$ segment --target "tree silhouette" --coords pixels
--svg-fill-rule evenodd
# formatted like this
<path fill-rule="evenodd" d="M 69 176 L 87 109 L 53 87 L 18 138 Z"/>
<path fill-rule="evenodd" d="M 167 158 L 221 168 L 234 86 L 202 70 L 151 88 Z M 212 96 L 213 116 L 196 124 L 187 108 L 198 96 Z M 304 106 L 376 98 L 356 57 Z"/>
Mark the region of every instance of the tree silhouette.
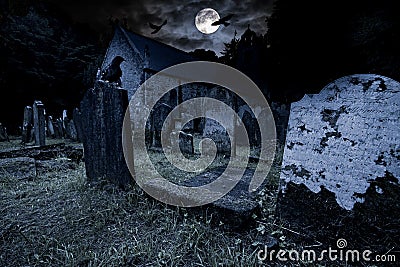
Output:
<path fill-rule="evenodd" d="M 270 63 L 268 79 L 276 97 L 288 96 L 291 101 L 297 100 L 307 93 L 316 93 L 329 82 L 344 75 L 359 73 L 373 73 L 385 75 L 394 78 L 400 78 L 398 70 L 400 57 L 399 52 L 400 38 L 399 16 L 395 12 L 394 1 L 385 0 L 381 1 L 363 1 L 359 0 L 347 1 L 343 0 L 329 1 L 310 0 L 306 1 L 288 0 L 276 0 L 272 15 L 267 20 L 268 27 L 267 38 L 269 47 Z"/>

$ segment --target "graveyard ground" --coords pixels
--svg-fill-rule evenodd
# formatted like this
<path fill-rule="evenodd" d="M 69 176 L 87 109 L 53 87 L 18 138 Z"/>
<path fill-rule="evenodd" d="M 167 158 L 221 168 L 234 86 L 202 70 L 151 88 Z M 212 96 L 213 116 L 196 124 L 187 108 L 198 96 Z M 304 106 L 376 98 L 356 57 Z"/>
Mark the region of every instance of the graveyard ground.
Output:
<path fill-rule="evenodd" d="M 123 191 L 105 181 L 97 184 L 86 184 L 84 162 L 75 163 L 67 158 L 55 158 L 50 168 L 40 172 L 33 179 L 20 179 L 4 171 L 0 172 L 0 241 L 1 247 L 0 266 L 244 266 L 258 266 L 257 253 L 267 245 L 272 249 L 301 249 L 305 244 L 312 245 L 330 244 L 331 239 L 315 239 L 314 233 L 305 229 L 294 229 L 276 214 L 276 206 L 279 172 L 279 161 L 274 165 L 268 177 L 270 182 L 259 196 L 262 212 L 249 227 L 233 231 L 218 221 L 206 210 L 195 212 L 188 208 L 180 208 L 167 206 L 149 197 L 137 186 L 128 191 Z M 263 261 L 266 266 L 333 266 L 331 263 L 322 262 L 318 265 L 305 262 L 280 263 Z M 20 146 L 18 137 L 12 137 L 10 142 L 0 143 L 1 150 Z M 349 233 L 353 232 L 353 236 L 345 236 L 351 240 L 356 240 L 361 238 L 357 229 L 349 229 Z M 328 223 L 317 230 L 330 233 L 332 229 Z M 68 144 L 68 140 L 47 140 L 51 143 L 62 142 Z M 353 266 L 342 262 L 333 264 L 335 266 Z M 365 263 L 360 266 L 370 266 Z"/>

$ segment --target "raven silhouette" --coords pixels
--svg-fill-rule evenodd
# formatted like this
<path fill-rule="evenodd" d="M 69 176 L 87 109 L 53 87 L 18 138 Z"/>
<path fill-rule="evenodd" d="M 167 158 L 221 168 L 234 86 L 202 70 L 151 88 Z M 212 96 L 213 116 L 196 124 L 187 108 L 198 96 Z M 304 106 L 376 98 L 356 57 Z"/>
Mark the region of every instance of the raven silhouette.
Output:
<path fill-rule="evenodd" d="M 231 24 L 229 23 L 231 22 L 227 22 L 234 16 L 234 14 L 230 14 L 216 21 L 211 24 L 213 26 L 217 26 L 222 24 L 226 27 Z"/>
<path fill-rule="evenodd" d="M 160 25 L 156 25 L 150 22 L 149 21 L 149 25 L 154 31 L 151 32 L 151 34 L 154 34 L 161 30 L 162 27 L 167 24 L 167 20 L 166 20 Z"/>
<path fill-rule="evenodd" d="M 108 66 L 102 71 L 101 78 L 100 77 L 101 80 L 110 82 L 117 83 L 120 87 L 121 85 L 121 81 L 122 71 L 120 67 L 120 64 L 125 60 L 124 58 L 120 56 L 116 56 Z"/>

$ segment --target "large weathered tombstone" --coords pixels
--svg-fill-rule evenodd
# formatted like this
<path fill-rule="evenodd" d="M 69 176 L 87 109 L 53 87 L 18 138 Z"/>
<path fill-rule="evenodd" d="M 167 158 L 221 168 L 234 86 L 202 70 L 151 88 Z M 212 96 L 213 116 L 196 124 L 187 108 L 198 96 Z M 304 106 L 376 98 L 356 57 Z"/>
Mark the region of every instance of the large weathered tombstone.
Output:
<path fill-rule="evenodd" d="M 353 75 L 341 78 L 326 86 L 318 95 L 307 95 L 301 100 L 291 104 L 290 116 L 288 126 L 281 173 L 281 190 L 278 205 L 278 213 L 292 223 L 297 223 L 308 228 L 313 224 L 316 230 L 323 225 L 327 228 L 337 225 L 344 225 L 346 221 L 354 227 L 362 229 L 371 223 L 373 229 L 385 229 L 386 225 L 393 223 L 390 218 L 394 217 L 398 224 L 399 209 L 400 149 L 400 83 L 386 77 L 375 75 Z M 375 217 L 374 221 L 364 223 L 369 216 Z M 335 229 L 336 233 L 345 231 L 344 227 Z M 393 233 L 399 236 L 398 228 Z"/>
<path fill-rule="evenodd" d="M 8 135 L 7 130 L 2 124 L 1 122 L 0 124 L 0 141 L 9 141 L 9 137 Z"/>
<path fill-rule="evenodd" d="M 45 126 L 45 109 L 43 103 L 40 101 L 34 101 L 33 108 L 33 120 L 35 139 L 35 145 L 44 146 L 45 144 L 46 133 Z"/>
<path fill-rule="evenodd" d="M 229 128 L 234 133 L 236 122 L 234 116 L 226 111 L 226 107 L 216 106 L 208 109 L 204 111 L 206 120 L 203 132 L 203 138 L 208 138 L 212 139 L 215 143 L 217 147 L 218 152 L 221 153 L 227 154 L 231 153 L 232 148 L 234 154 L 234 147 L 237 144 L 231 144 L 228 133 L 227 129 L 223 128 L 225 127 Z M 217 87 L 210 90 L 209 95 L 214 98 L 223 102 L 233 108 L 233 104 L 232 97 L 227 90 Z M 218 120 L 224 123 L 222 126 L 217 120 Z M 234 136 L 231 137 L 235 140 Z M 214 119 L 210 119 L 208 118 L 216 118 Z"/>
<path fill-rule="evenodd" d="M 28 143 L 32 141 L 32 137 L 31 133 L 33 126 L 33 111 L 31 106 L 26 106 L 24 109 L 24 115 L 22 129 L 22 142 L 23 144 Z"/>
<path fill-rule="evenodd" d="M 84 148 L 84 155 L 86 172 L 89 182 L 96 182 L 102 179 L 107 179 L 123 188 L 131 184 L 132 178 L 125 161 L 122 144 L 122 127 L 125 114 L 128 104 L 128 100 L 127 91 L 122 89 L 111 83 L 106 83 L 101 81 L 97 81 L 92 89 L 88 90 L 80 104 L 80 115 L 76 112 L 75 116 L 80 116 L 80 120 L 83 126 L 82 130 L 82 140 Z"/>

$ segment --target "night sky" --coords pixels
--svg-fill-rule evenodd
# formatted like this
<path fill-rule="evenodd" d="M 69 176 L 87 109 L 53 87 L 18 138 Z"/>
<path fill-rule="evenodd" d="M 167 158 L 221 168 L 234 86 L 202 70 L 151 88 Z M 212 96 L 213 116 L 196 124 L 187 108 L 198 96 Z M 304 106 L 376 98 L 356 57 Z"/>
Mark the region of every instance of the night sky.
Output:
<path fill-rule="evenodd" d="M 272 10 L 273 0 L 223 0 L 219 1 L 177 0 L 166 1 L 156 0 L 120 0 L 116 1 L 104 0 L 90 0 L 86 1 L 76 0 L 54 0 L 54 2 L 62 7 L 75 21 L 87 23 L 94 28 L 101 31 L 106 29 L 109 17 L 112 16 L 119 19 L 126 18 L 132 31 L 139 33 L 186 51 L 193 51 L 194 49 L 201 48 L 208 50 L 214 50 L 219 56 L 224 47 L 224 42 L 229 42 L 234 36 L 235 29 L 239 36 L 243 33 L 249 24 L 252 30 L 259 34 L 265 34 L 267 30 L 266 16 L 270 15 Z M 198 31 L 194 24 L 194 19 L 198 11 L 207 7 L 215 9 L 221 17 L 234 13 L 234 17 L 230 20 L 231 24 L 227 27 L 221 26 L 215 34 L 207 35 Z M 148 25 L 149 21 L 155 24 L 161 24 L 166 18 L 169 22 L 157 34 L 151 35 L 152 30 Z"/>

